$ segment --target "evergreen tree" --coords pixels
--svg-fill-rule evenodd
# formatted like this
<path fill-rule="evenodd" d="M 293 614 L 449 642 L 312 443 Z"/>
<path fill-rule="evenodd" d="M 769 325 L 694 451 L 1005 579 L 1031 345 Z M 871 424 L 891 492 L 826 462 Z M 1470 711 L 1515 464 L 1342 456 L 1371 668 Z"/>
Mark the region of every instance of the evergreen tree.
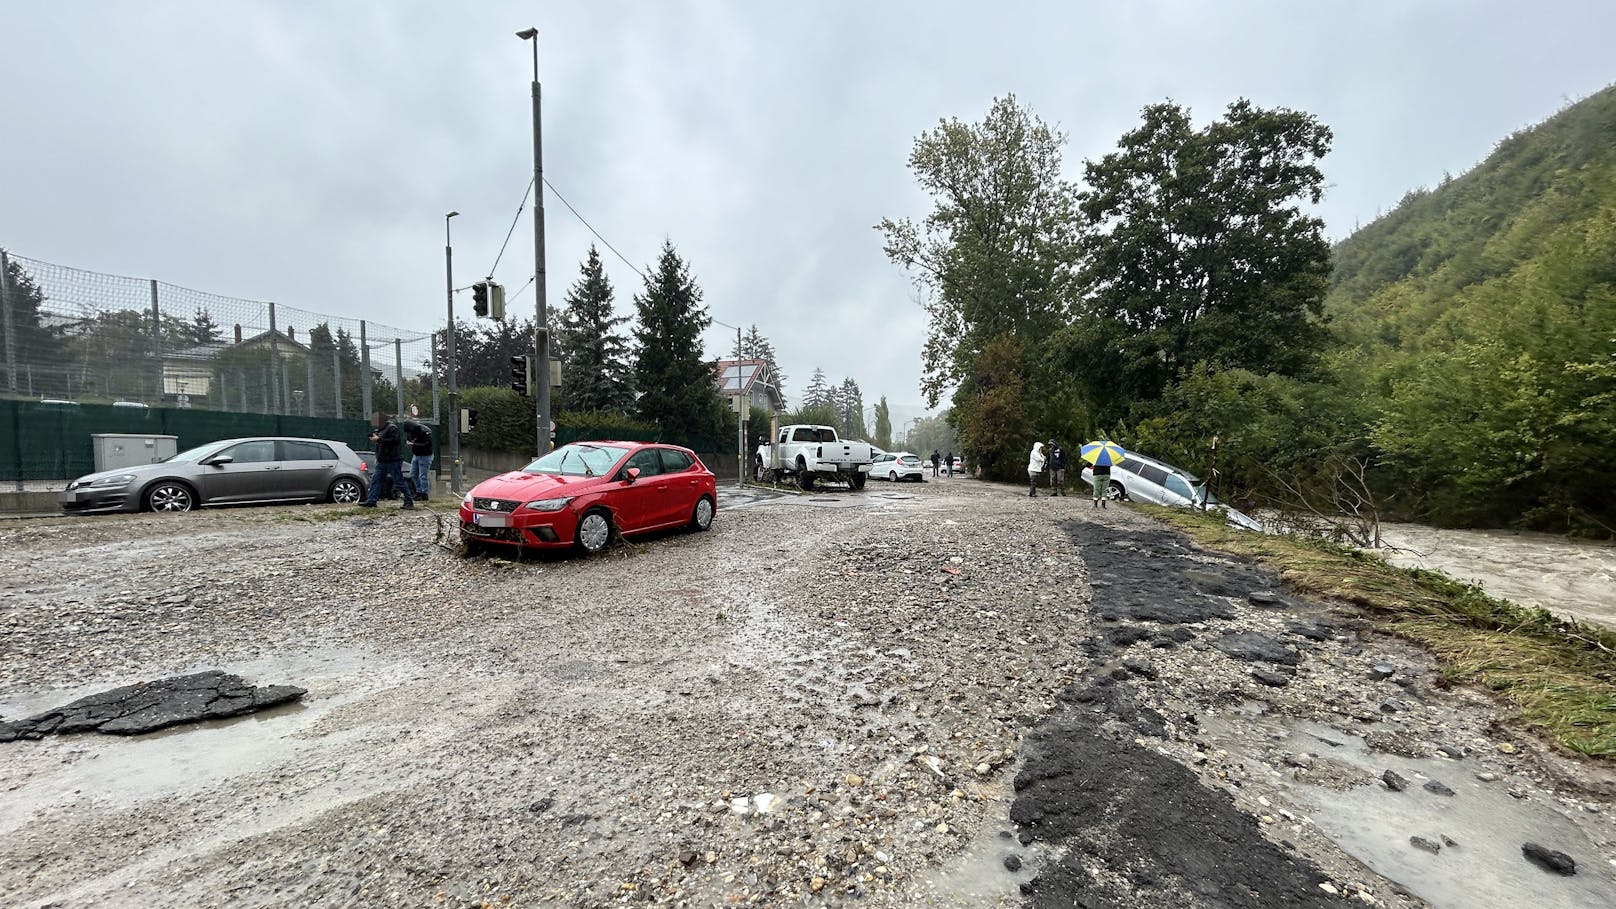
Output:
<path fill-rule="evenodd" d="M 758 359 L 766 363 L 773 378 L 773 383 L 783 403 L 785 399 L 785 383 L 786 377 L 777 364 L 776 355 L 771 343 L 759 331 L 754 323 L 743 337 L 741 348 L 742 359 Z"/>
<path fill-rule="evenodd" d="M 567 411 L 625 411 L 633 402 L 628 363 L 629 340 L 618 332 L 618 327 L 629 321 L 627 317 L 616 316 L 613 307 L 613 289 L 604 271 L 597 249 L 591 245 L 579 278 L 565 297 L 566 307 L 560 317 L 556 341 L 565 363 L 562 376 L 561 404 Z"/>
<path fill-rule="evenodd" d="M 207 308 L 197 307 L 189 328 L 190 340 L 198 345 L 218 342 L 222 335 L 220 327 L 214 320 Z"/>
<path fill-rule="evenodd" d="M 803 408 L 816 407 L 828 407 L 834 405 L 834 396 L 822 369 L 816 367 L 809 384 L 804 392 L 802 404 Z"/>
<path fill-rule="evenodd" d="M 877 446 L 885 450 L 891 450 L 893 446 L 891 418 L 889 406 L 885 395 L 882 395 L 874 411 L 875 426 L 874 433 L 874 441 Z"/>
<path fill-rule="evenodd" d="M 854 378 L 846 377 L 840 387 L 839 411 L 842 415 L 841 434 L 849 438 L 864 439 L 868 434 L 864 418 L 862 392 Z"/>
<path fill-rule="evenodd" d="M 713 367 L 702 356 L 701 334 L 712 322 L 701 302 L 701 291 L 670 241 L 666 243 L 656 267 L 646 276 L 644 291 L 635 297 L 638 321 L 634 331 L 637 347 L 633 378 L 640 395 L 637 404 L 638 416 L 670 433 L 716 435 L 724 426 L 727 408 L 715 385 Z"/>

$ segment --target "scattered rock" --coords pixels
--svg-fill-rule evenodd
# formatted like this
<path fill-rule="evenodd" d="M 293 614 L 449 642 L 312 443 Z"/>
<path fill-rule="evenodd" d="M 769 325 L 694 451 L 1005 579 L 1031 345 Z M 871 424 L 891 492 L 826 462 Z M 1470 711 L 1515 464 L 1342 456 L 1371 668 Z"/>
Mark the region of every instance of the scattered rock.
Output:
<path fill-rule="evenodd" d="M 1455 847 L 1459 845 L 1457 841 L 1454 840 L 1444 833 L 1441 837 L 1443 844 L 1448 847 Z"/>
<path fill-rule="evenodd" d="M 1286 631 L 1311 641 L 1322 642 L 1329 640 L 1333 635 L 1333 628 L 1327 624 L 1306 622 L 1291 622 L 1286 627 Z"/>
<path fill-rule="evenodd" d="M 1255 590 L 1247 594 L 1247 599 L 1252 605 L 1263 608 L 1279 608 L 1287 605 L 1286 601 L 1278 594 L 1269 590 Z"/>
<path fill-rule="evenodd" d="M 1496 773 L 1488 771 L 1480 771 L 1475 773 L 1475 778 L 1480 781 L 1485 782 L 1497 782 L 1501 777 Z"/>
<path fill-rule="evenodd" d="M 1291 677 L 1283 673 L 1255 665 L 1251 670 L 1251 676 L 1260 683 L 1269 687 L 1282 688 L 1288 686 L 1291 681 Z"/>
<path fill-rule="evenodd" d="M 1410 841 L 1411 845 L 1418 849 L 1434 854 L 1438 854 L 1441 850 L 1442 846 L 1437 843 L 1420 836 L 1410 836 Z"/>
<path fill-rule="evenodd" d="M 1300 661 L 1299 654 L 1279 641 L 1263 633 L 1247 631 L 1228 633 L 1212 643 L 1213 647 L 1233 658 L 1253 662 L 1260 661 L 1292 666 L 1298 665 Z"/>
<path fill-rule="evenodd" d="M 1019 871 L 1022 867 L 1023 863 L 1021 858 L 1014 854 L 1009 854 L 1004 857 L 1003 862 L 1004 867 L 1009 871 L 1014 872 Z"/>
<path fill-rule="evenodd" d="M 1501 753 L 1508 754 L 1515 754 L 1518 750 L 1516 746 L 1509 742 L 1501 742 L 1496 744 L 1496 750 Z"/>
<path fill-rule="evenodd" d="M 1381 778 L 1388 789 L 1394 792 L 1403 792 L 1407 787 L 1408 783 L 1406 779 L 1392 770 L 1388 769 L 1383 773 Z"/>
<path fill-rule="evenodd" d="M 1388 664 L 1381 663 L 1372 665 L 1369 672 L 1370 677 L 1377 681 L 1383 681 L 1393 676 L 1396 671 L 1395 667 Z"/>
<path fill-rule="evenodd" d="M 1576 863 L 1574 859 L 1565 853 L 1545 847 L 1536 843 L 1528 842 L 1523 845 L 1522 852 L 1527 859 L 1549 871 L 1568 876 L 1576 874 Z"/>
<path fill-rule="evenodd" d="M 1466 752 L 1461 748 L 1444 744 L 1437 746 L 1437 750 L 1447 757 L 1456 760 L 1462 759 L 1466 756 Z"/>
<path fill-rule="evenodd" d="M 1441 782 L 1436 780 L 1430 780 L 1423 784 L 1423 789 L 1434 794 L 1451 797 L 1455 795 L 1455 791 Z"/>
<path fill-rule="evenodd" d="M 1159 677 L 1155 665 L 1148 660 L 1129 657 L 1122 661 L 1123 667 L 1135 674 L 1150 680 L 1155 680 Z"/>

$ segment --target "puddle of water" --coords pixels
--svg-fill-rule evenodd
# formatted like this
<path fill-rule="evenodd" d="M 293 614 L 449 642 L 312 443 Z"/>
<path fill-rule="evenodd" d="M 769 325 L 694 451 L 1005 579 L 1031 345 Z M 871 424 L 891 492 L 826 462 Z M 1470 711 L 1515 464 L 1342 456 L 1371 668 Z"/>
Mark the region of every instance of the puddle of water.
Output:
<path fill-rule="evenodd" d="M 1019 886 L 1035 877 L 1042 862 L 1041 851 L 1035 846 L 1022 846 L 1016 838 L 1000 836 L 1001 831 L 1013 831 L 1014 827 L 1009 817 L 1012 794 L 1007 784 L 1000 784 L 994 792 L 978 831 L 962 850 L 943 867 L 923 875 L 918 882 L 929 898 L 925 905 L 948 909 L 971 909 L 1020 903 Z M 1022 863 L 1018 871 L 1009 871 L 1004 860 L 1013 855 Z M 1001 775 L 1006 780 L 1013 779 L 1012 770 Z"/>
<path fill-rule="evenodd" d="M 1572 818 L 1543 801 L 1513 799 L 1502 782 L 1482 783 L 1474 778 L 1474 768 L 1461 761 L 1403 757 L 1368 750 L 1362 738 L 1321 724 L 1260 716 L 1258 710 L 1237 710 L 1240 720 L 1204 717 L 1205 728 L 1219 747 L 1257 760 L 1249 743 L 1260 740 L 1282 749 L 1337 761 L 1373 774 L 1377 781 L 1344 792 L 1287 778 L 1281 785 L 1309 814 L 1313 824 L 1340 847 L 1384 877 L 1396 881 L 1438 909 L 1517 909 L 1524 906 L 1581 909 L 1616 905 L 1616 875 L 1597 846 Z M 1523 858 L 1521 846 L 1533 841 L 1577 858 L 1577 874 L 1568 878 L 1547 872 Z M 1389 768 L 1410 781 L 1406 792 L 1392 792 L 1377 780 Z M 1433 855 L 1410 844 L 1413 835 L 1441 845 L 1447 836 L 1456 842 Z M 1438 780 L 1456 792 L 1452 797 L 1433 794 L 1421 788 L 1427 780 Z M 1237 726 L 1255 726 L 1269 734 L 1258 736 L 1237 732 Z"/>

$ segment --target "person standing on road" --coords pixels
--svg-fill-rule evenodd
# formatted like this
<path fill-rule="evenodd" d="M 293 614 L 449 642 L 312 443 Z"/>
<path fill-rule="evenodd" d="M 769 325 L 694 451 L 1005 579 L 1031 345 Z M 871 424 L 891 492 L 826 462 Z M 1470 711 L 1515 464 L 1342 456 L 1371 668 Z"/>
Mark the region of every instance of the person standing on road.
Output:
<path fill-rule="evenodd" d="M 1057 445 L 1056 440 L 1052 438 L 1047 443 L 1049 455 L 1050 491 L 1052 495 L 1065 496 L 1064 488 L 1066 483 L 1066 455 L 1063 449 Z"/>
<path fill-rule="evenodd" d="M 366 502 L 360 503 L 361 507 L 375 507 L 385 479 L 392 478 L 396 487 L 402 490 L 404 500 L 401 507 L 406 510 L 414 508 L 411 484 L 405 482 L 402 472 L 402 433 L 398 425 L 384 412 L 378 410 L 375 422 L 379 428 L 370 434 L 369 439 L 375 445 L 377 466 L 376 479 L 372 482 Z"/>
<path fill-rule="evenodd" d="M 1107 502 L 1109 495 L 1111 465 L 1096 465 L 1092 467 L 1092 482 L 1095 507 L 1108 508 Z"/>
<path fill-rule="evenodd" d="M 956 459 L 955 455 L 951 450 L 946 456 L 945 461 L 949 477 L 953 479 L 954 473 L 954 467 Z"/>
<path fill-rule="evenodd" d="M 429 427 L 414 420 L 406 420 L 402 426 L 403 433 L 412 454 L 410 473 L 410 479 L 415 497 L 425 502 L 429 497 L 429 472 L 433 459 L 433 437 Z"/>
<path fill-rule="evenodd" d="M 930 457 L 933 470 L 933 478 L 937 478 L 941 459 L 941 452 L 935 448 Z"/>
<path fill-rule="evenodd" d="M 1044 469 L 1046 461 L 1043 442 L 1034 442 L 1028 465 L 1029 487 L 1029 496 L 1036 497 L 1036 492 L 1039 476 Z"/>

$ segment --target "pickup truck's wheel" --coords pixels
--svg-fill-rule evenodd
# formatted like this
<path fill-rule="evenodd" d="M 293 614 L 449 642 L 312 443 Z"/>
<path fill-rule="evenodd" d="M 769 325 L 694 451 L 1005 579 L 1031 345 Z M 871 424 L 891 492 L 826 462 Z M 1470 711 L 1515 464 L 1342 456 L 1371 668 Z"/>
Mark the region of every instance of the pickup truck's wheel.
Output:
<path fill-rule="evenodd" d="M 814 474 L 805 470 L 798 471 L 797 479 L 799 488 L 804 491 L 811 491 L 814 486 Z"/>
<path fill-rule="evenodd" d="M 860 472 L 854 472 L 849 479 L 849 485 L 852 490 L 856 491 L 861 490 L 865 487 L 867 480 L 867 474 Z"/>

